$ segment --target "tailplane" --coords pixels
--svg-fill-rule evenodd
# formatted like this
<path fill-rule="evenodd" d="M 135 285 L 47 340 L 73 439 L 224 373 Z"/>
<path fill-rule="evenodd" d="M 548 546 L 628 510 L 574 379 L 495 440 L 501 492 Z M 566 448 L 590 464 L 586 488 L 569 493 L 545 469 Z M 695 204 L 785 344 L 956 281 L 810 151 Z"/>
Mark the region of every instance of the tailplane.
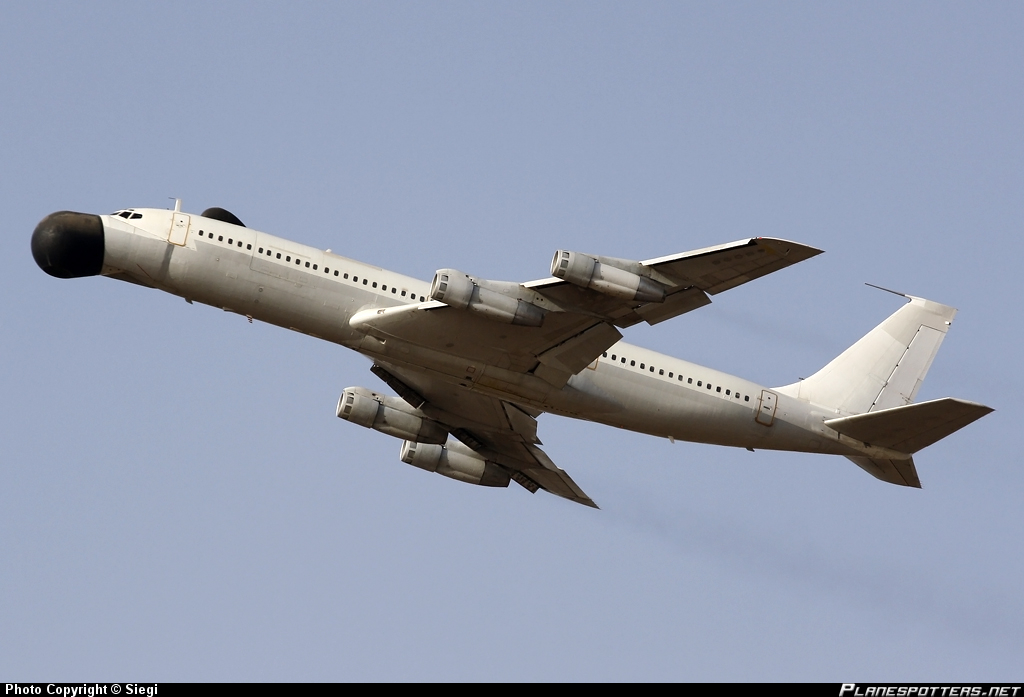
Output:
<path fill-rule="evenodd" d="M 922 487 L 911 455 L 966 426 L 993 411 L 990 407 L 964 400 L 945 398 L 931 401 L 865 413 L 858 415 L 827 420 L 824 424 L 844 436 L 862 442 L 867 446 L 879 446 L 907 454 L 906 459 L 872 458 L 864 456 L 851 456 L 850 460 L 877 478 L 890 483 L 918 488 Z"/>
<path fill-rule="evenodd" d="M 922 488 L 913 459 L 909 457 L 904 459 L 871 458 L 866 456 L 848 456 L 848 459 L 876 478 L 888 483 L 915 488 Z"/>
<path fill-rule="evenodd" d="M 882 481 L 917 488 L 922 487 L 911 455 L 993 411 L 987 406 L 959 399 L 945 398 L 916 404 L 912 403 L 956 314 L 955 308 L 912 296 L 906 296 L 910 301 L 810 378 L 774 390 L 780 393 L 813 403 L 837 414 L 837 418 L 827 419 L 824 424 L 841 435 L 848 442 L 855 441 L 867 448 L 886 448 L 894 457 L 847 456 L 855 464 Z"/>
<path fill-rule="evenodd" d="M 989 407 L 977 403 L 951 398 L 944 398 L 921 403 L 828 420 L 823 423 L 843 435 L 870 445 L 888 448 L 902 453 L 913 454 L 964 427 L 992 411 Z"/>

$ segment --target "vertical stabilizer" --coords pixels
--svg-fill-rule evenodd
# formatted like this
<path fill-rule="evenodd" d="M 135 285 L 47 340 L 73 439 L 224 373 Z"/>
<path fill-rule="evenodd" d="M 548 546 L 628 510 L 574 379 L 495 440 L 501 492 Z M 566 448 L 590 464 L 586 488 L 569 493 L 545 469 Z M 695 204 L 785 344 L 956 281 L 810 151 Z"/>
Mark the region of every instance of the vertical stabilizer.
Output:
<path fill-rule="evenodd" d="M 780 388 L 776 391 L 823 406 L 842 414 L 857 414 L 911 404 L 927 373 L 956 313 L 955 308 L 907 295 L 909 302 L 823 368 L 808 379 Z"/>

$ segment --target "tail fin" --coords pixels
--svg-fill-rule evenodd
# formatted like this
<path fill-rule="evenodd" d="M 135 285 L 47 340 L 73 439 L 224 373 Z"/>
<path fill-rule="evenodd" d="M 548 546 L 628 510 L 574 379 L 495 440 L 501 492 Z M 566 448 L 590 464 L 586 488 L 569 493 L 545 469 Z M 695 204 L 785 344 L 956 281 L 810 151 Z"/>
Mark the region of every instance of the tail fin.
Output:
<path fill-rule="evenodd" d="M 832 409 L 841 414 L 858 414 L 911 404 L 956 314 L 957 309 L 921 298 L 907 296 L 909 302 L 815 374 L 799 382 L 780 388 L 776 391 Z"/>

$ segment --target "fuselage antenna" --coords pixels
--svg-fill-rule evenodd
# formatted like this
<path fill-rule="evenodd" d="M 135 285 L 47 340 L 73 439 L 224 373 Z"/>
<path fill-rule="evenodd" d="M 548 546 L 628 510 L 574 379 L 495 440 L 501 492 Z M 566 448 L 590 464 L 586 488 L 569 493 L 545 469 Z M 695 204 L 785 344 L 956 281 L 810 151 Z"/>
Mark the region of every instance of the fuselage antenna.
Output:
<path fill-rule="evenodd" d="M 906 298 L 910 297 L 903 293 L 889 289 L 873 284 L 869 283 L 865 283 L 865 285 Z"/>

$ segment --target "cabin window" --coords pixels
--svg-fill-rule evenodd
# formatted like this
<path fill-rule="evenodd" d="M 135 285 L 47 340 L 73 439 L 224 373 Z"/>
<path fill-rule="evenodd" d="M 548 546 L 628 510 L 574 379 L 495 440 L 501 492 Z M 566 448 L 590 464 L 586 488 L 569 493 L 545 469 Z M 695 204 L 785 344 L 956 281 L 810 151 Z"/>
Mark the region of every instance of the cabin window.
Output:
<path fill-rule="evenodd" d="M 218 241 L 221 242 L 223 241 L 223 236 L 218 236 Z"/>
<path fill-rule="evenodd" d="M 362 282 L 363 285 L 367 285 L 368 281 L 365 277 Z"/>
<path fill-rule="evenodd" d="M 334 276 L 338 276 L 339 274 L 339 273 L 336 269 L 334 272 Z M 347 279 L 347 275 L 346 273 L 346 277 Z"/>
<path fill-rule="evenodd" d="M 625 364 L 627 359 L 624 357 L 621 358 L 621 363 L 624 364 Z"/>
<path fill-rule="evenodd" d="M 605 352 L 601 355 L 606 358 L 608 357 L 608 356 L 607 352 Z"/>
<path fill-rule="evenodd" d="M 329 274 L 330 273 L 330 269 L 327 267 L 325 267 L 325 274 Z"/>
<path fill-rule="evenodd" d="M 272 250 L 268 249 L 267 248 L 267 252 L 266 252 L 268 257 L 273 256 L 273 254 Z"/>
<path fill-rule="evenodd" d="M 673 372 L 669 372 L 668 376 L 669 378 L 673 378 L 674 376 Z"/>
<path fill-rule="evenodd" d="M 662 369 L 661 369 L 657 372 L 659 372 L 659 375 L 664 375 L 665 373 L 666 372 Z"/>
<path fill-rule="evenodd" d="M 372 285 L 373 288 L 377 288 L 378 285 L 377 282 L 373 282 Z"/>
<path fill-rule="evenodd" d="M 401 296 L 404 297 L 407 295 L 407 291 L 403 290 L 401 293 Z"/>
<path fill-rule="evenodd" d="M 243 242 L 241 240 L 239 241 L 238 241 L 237 245 L 240 249 L 243 245 Z M 250 247 L 251 249 L 251 246 Z"/>
<path fill-rule="evenodd" d="M 702 381 L 698 380 L 697 382 L 697 386 L 700 387 L 702 386 Z"/>
<path fill-rule="evenodd" d="M 288 256 L 286 256 L 286 261 L 289 262 L 291 261 L 291 259 L 290 255 Z"/>
<path fill-rule="evenodd" d="M 233 239 L 231 238 L 228 239 L 228 243 L 229 245 L 233 244 Z"/>
<path fill-rule="evenodd" d="M 308 262 L 305 262 L 305 266 L 306 268 L 310 268 L 310 262 L 306 261 Z"/>
<path fill-rule="evenodd" d="M 717 392 L 720 393 L 721 393 L 722 389 L 721 386 L 718 386 L 716 389 Z"/>
<path fill-rule="evenodd" d="M 343 277 L 343 278 L 347 280 L 349 278 L 349 274 L 347 273 L 345 273 Z M 337 275 L 337 272 L 335 272 L 335 275 Z"/>
<path fill-rule="evenodd" d="M 204 234 L 202 230 L 199 231 L 199 236 L 201 236 L 201 238 Z"/>
<path fill-rule="evenodd" d="M 282 257 L 281 253 L 277 253 L 276 256 L 277 259 L 281 259 Z"/>
<path fill-rule="evenodd" d="M 688 378 L 687 381 L 688 384 L 692 384 L 693 383 L 693 379 L 692 378 Z"/>
<path fill-rule="evenodd" d="M 631 360 L 630 362 L 630 366 L 635 366 L 636 364 L 635 360 Z"/>
<path fill-rule="evenodd" d="M 246 247 L 247 251 L 251 250 L 252 249 L 252 245 L 251 244 L 247 244 Z"/>
<path fill-rule="evenodd" d="M 725 392 L 725 393 L 728 397 L 731 393 L 731 392 L 728 388 Z"/>
<path fill-rule="evenodd" d="M 425 300 L 424 295 L 423 297 L 421 294 L 420 299 L 421 302 Z"/>
<path fill-rule="evenodd" d="M 749 395 L 745 396 L 744 397 L 744 401 L 750 402 L 750 398 Z"/>
<path fill-rule="evenodd" d="M 298 258 L 296 258 L 295 261 L 296 265 L 301 265 L 301 260 Z M 307 265 L 308 267 L 308 263 L 307 261 Z"/>
<path fill-rule="evenodd" d="M 645 369 L 645 364 L 643 363 L 641 363 L 640 366 L 641 369 Z"/>
<path fill-rule="evenodd" d="M 261 247 L 257 249 L 259 254 L 263 254 L 264 252 L 264 248 Z"/>
<path fill-rule="evenodd" d="M 711 390 L 712 388 L 712 386 L 709 382 L 706 386 L 708 390 Z"/>
<path fill-rule="evenodd" d="M 383 286 L 382 284 L 382 291 L 387 291 L 387 287 L 385 283 Z"/>

